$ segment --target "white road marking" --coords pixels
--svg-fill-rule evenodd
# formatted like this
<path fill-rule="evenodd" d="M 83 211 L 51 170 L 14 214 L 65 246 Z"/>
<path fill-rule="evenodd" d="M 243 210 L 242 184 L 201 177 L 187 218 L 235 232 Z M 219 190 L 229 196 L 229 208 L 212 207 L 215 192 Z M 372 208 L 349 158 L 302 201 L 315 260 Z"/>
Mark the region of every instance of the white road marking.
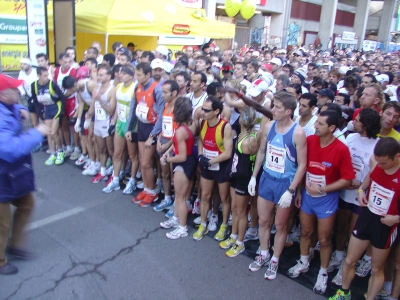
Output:
<path fill-rule="evenodd" d="M 34 230 L 49 224 L 66 218 L 84 211 L 91 207 L 92 205 L 88 207 L 77 207 L 54 215 L 37 221 L 35 221 L 26 225 L 25 230 L 27 231 Z"/>

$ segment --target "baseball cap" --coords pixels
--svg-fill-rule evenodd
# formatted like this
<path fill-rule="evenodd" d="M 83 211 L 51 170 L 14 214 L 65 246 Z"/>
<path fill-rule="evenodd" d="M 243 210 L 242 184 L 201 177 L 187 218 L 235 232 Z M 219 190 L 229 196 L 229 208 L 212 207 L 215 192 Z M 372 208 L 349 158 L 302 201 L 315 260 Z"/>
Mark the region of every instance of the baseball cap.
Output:
<path fill-rule="evenodd" d="M 339 70 L 338 70 L 340 74 L 346 74 L 349 69 L 349 67 L 343 66 L 339 67 Z"/>
<path fill-rule="evenodd" d="M 168 57 L 169 53 L 168 48 L 165 46 L 161 45 L 157 47 L 156 50 L 158 52 L 167 57 Z"/>
<path fill-rule="evenodd" d="M 280 66 L 282 65 L 282 61 L 278 58 L 274 57 L 276 58 L 273 58 L 270 60 L 270 64 L 276 64 L 274 65 Z"/>
<path fill-rule="evenodd" d="M 259 57 L 260 53 L 259 51 L 253 51 L 252 54 L 252 56 L 257 57 Z"/>
<path fill-rule="evenodd" d="M 376 75 L 375 77 L 377 81 L 381 84 L 386 81 L 387 82 L 389 82 L 389 76 L 386 74 L 379 74 L 381 75 Z"/>
<path fill-rule="evenodd" d="M 20 63 L 22 63 L 32 66 L 32 62 L 30 58 L 22 58 L 20 61 Z"/>
<path fill-rule="evenodd" d="M 295 75 L 301 80 L 301 84 L 303 84 L 305 80 L 306 76 L 307 77 L 305 72 L 300 68 L 295 71 L 294 72 Z"/>
<path fill-rule="evenodd" d="M 295 54 L 301 57 L 303 56 L 303 52 L 299 50 L 298 50 L 293 54 Z"/>
<path fill-rule="evenodd" d="M 285 54 L 288 52 L 284 49 L 281 49 L 277 52 L 281 54 Z"/>
<path fill-rule="evenodd" d="M 0 74 L 0 92 L 7 89 L 15 89 L 22 85 L 23 85 L 24 81 L 22 80 L 15 79 L 11 77 L 7 76 L 3 74 Z"/>
<path fill-rule="evenodd" d="M 250 88 L 248 92 L 248 95 L 253 97 L 257 97 L 261 92 L 263 92 L 267 91 L 269 86 L 265 80 L 264 82 L 264 80 L 260 78 L 256 80 Z"/>
<path fill-rule="evenodd" d="M 268 63 L 265 63 L 261 66 L 266 69 L 270 72 L 272 72 L 272 65 Z"/>
<path fill-rule="evenodd" d="M 324 88 L 326 89 L 318 90 L 317 89 L 317 93 L 325 97 L 327 97 L 333 101 L 335 96 L 334 92 L 330 89 L 328 88 Z"/>
<path fill-rule="evenodd" d="M 160 59 L 154 59 L 151 63 L 151 65 L 150 65 L 152 69 L 154 69 L 159 68 L 164 69 L 164 62 Z"/>

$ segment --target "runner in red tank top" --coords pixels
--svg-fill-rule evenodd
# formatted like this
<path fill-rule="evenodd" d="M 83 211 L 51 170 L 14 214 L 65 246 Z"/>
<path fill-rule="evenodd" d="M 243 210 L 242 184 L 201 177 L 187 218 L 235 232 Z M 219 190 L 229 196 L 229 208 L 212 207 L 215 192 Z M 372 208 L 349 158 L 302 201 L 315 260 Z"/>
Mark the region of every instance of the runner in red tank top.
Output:
<path fill-rule="evenodd" d="M 342 289 L 338 290 L 336 295 L 329 299 L 350 299 L 351 295 L 349 290 L 351 282 L 354 277 L 355 271 L 355 264 L 369 245 L 372 245 L 372 257 L 371 261 L 372 269 L 368 290 L 367 300 L 374 300 L 381 288 L 384 281 L 384 266 L 392 245 L 396 239 L 397 235 L 397 226 L 399 222 L 400 184 L 400 145 L 394 138 L 382 138 L 377 143 L 374 150 L 374 156 L 371 160 L 371 172 L 365 179 L 358 191 L 358 201 L 363 208 L 357 221 L 350 239 L 347 256 L 342 271 Z M 368 186 L 368 193 L 363 192 Z"/>
<path fill-rule="evenodd" d="M 177 99 L 174 109 L 174 119 L 179 125 L 173 136 L 173 144 L 163 155 L 160 160 L 163 165 L 167 165 L 169 168 L 169 163 L 172 163 L 172 168 L 174 175 L 174 186 L 180 188 L 175 188 L 175 197 L 174 216 L 167 221 L 159 223 L 162 228 L 169 228 L 176 227 L 176 229 L 166 234 L 167 238 L 174 239 L 188 236 L 188 230 L 186 225 L 188 212 L 188 208 L 186 202 L 190 186 L 190 182 L 196 169 L 197 162 L 192 151 L 194 143 L 194 135 L 193 137 L 194 128 L 189 129 L 188 125 L 192 124 L 192 105 L 190 99 L 181 97 Z M 170 152 L 174 151 L 174 156 L 170 157 Z"/>

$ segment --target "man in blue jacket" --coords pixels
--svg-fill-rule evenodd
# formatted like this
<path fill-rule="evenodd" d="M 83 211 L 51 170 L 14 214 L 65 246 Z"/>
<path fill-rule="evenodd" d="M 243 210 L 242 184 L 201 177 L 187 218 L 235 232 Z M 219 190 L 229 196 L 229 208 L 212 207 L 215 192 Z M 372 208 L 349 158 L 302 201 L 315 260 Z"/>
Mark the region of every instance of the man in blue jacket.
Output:
<path fill-rule="evenodd" d="M 16 257 L 25 259 L 31 256 L 28 252 L 22 249 L 22 244 L 23 230 L 30 216 L 34 203 L 33 192 L 35 188 L 34 183 L 34 176 L 32 165 L 30 152 L 43 140 L 43 137 L 50 133 L 50 129 L 46 125 L 40 124 L 34 129 L 24 130 L 22 121 L 29 119 L 29 112 L 24 106 L 17 104 L 20 97 L 20 93 L 18 87 L 24 82 L 4 75 L 0 74 L 0 188 L 0 274 L 13 274 L 18 272 L 18 268 L 8 263 L 4 255 L 7 246 L 7 252 L 7 253 Z M 10 204 L 16 207 L 14 215 L 9 247 L 7 245 L 11 219 Z"/>

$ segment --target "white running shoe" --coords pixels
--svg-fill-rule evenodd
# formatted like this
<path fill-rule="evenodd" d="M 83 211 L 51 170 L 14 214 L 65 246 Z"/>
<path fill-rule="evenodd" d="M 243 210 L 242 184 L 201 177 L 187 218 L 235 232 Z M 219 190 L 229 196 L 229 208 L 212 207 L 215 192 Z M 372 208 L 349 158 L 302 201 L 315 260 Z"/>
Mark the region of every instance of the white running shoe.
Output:
<path fill-rule="evenodd" d="M 341 264 L 337 273 L 333 279 L 332 278 L 332 283 L 336 285 L 341 287 L 342 285 L 342 266 Z"/>
<path fill-rule="evenodd" d="M 261 269 L 261 267 L 269 263 L 271 257 L 269 253 L 269 251 L 266 257 L 263 257 L 261 254 L 256 256 L 255 260 L 249 265 L 249 269 L 250 271 L 255 272 Z"/>
<path fill-rule="evenodd" d="M 196 199 L 193 205 L 192 214 L 196 214 L 200 215 L 201 211 L 200 210 L 200 199 Z"/>
<path fill-rule="evenodd" d="M 320 242 L 318 241 L 314 248 L 315 251 L 320 251 Z"/>
<path fill-rule="evenodd" d="M 169 220 L 162 222 L 160 222 L 160 226 L 163 228 L 167 229 L 172 228 L 177 228 L 179 225 L 179 219 L 171 218 Z"/>
<path fill-rule="evenodd" d="M 317 281 L 313 289 L 314 292 L 318 294 L 324 294 L 326 290 L 327 286 L 328 276 L 327 274 L 318 274 Z"/>
<path fill-rule="evenodd" d="M 278 262 L 273 262 L 275 261 L 270 260 L 268 266 L 268 268 L 265 274 L 264 273 L 264 278 L 268 280 L 272 280 L 276 278 L 277 274 L 278 266 Z"/>
<path fill-rule="evenodd" d="M 344 255 L 343 258 L 340 260 L 339 261 L 336 257 L 336 249 L 332 254 L 331 259 L 328 266 L 327 270 L 328 272 L 332 272 L 334 269 L 338 269 L 341 265 L 344 259 Z"/>
<path fill-rule="evenodd" d="M 186 204 L 188 209 L 188 213 L 191 213 L 193 208 L 192 204 L 191 204 L 190 200 L 186 200 Z"/>
<path fill-rule="evenodd" d="M 230 227 L 232 224 L 232 213 L 231 211 L 228 219 L 228 222 L 227 222 Z"/>
<path fill-rule="evenodd" d="M 120 188 L 120 187 L 119 183 L 116 183 L 111 179 L 110 183 L 102 190 L 104 194 L 105 193 L 111 193 L 113 191 L 119 190 Z"/>
<path fill-rule="evenodd" d="M 144 182 L 142 181 L 138 181 L 136 184 L 137 188 L 142 189 L 144 189 Z"/>
<path fill-rule="evenodd" d="M 366 277 L 371 270 L 371 261 L 365 260 L 363 257 L 362 259 L 358 261 L 356 268 L 355 274 L 360 277 Z"/>
<path fill-rule="evenodd" d="M 94 176 L 98 174 L 98 171 L 95 165 L 91 165 L 93 166 L 89 166 L 89 168 L 85 169 L 82 173 L 82 175 Z"/>
<path fill-rule="evenodd" d="M 200 225 L 201 223 L 201 216 L 197 216 L 199 217 L 195 218 L 193 222 L 195 223 L 193 224 Z"/>
<path fill-rule="evenodd" d="M 132 194 L 133 191 L 136 190 L 136 186 L 134 181 L 130 180 L 129 180 L 127 184 L 126 185 L 126 186 L 123 191 L 123 194 L 127 195 Z"/>
<path fill-rule="evenodd" d="M 289 269 L 287 273 L 289 277 L 293 278 L 297 278 L 300 274 L 300 273 L 304 273 L 308 271 L 309 269 L 309 263 L 305 264 L 302 263 L 301 260 L 298 260 L 296 265 Z"/>
<path fill-rule="evenodd" d="M 113 165 L 112 165 L 106 169 L 106 175 L 110 175 L 109 176 L 113 174 Z"/>
<path fill-rule="evenodd" d="M 183 228 L 182 229 L 179 225 L 177 228 L 170 232 L 166 233 L 166 237 L 170 239 L 176 239 L 188 236 L 188 231 L 186 226 Z"/>
<path fill-rule="evenodd" d="M 209 218 L 208 231 L 212 232 L 217 230 L 218 220 L 218 216 L 211 216 L 210 220 Z"/>
<path fill-rule="evenodd" d="M 77 160 L 81 155 L 81 151 L 79 150 L 74 150 L 74 152 L 70 155 L 69 159 L 72 160 Z"/>

